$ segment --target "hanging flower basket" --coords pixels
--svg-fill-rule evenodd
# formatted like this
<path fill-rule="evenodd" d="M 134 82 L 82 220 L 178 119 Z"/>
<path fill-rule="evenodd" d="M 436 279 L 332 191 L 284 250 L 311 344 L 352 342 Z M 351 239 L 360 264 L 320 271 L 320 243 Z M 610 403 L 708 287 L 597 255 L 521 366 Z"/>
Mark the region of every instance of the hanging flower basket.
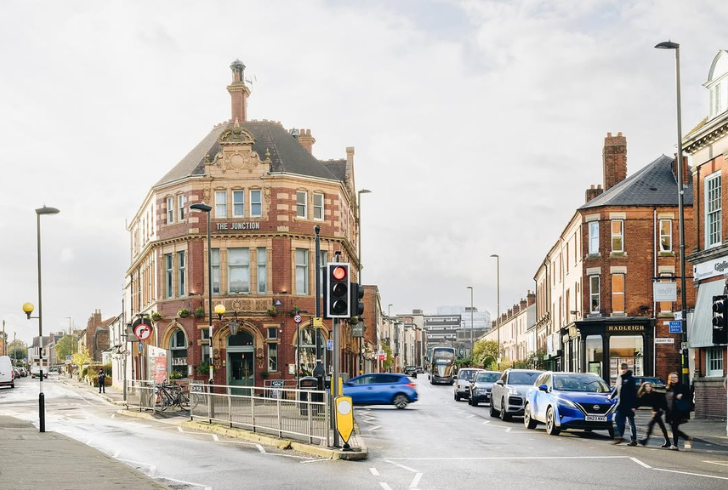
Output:
<path fill-rule="evenodd" d="M 277 316 L 279 313 L 278 309 L 274 306 L 272 306 L 267 310 L 267 314 L 272 317 Z"/>
<path fill-rule="evenodd" d="M 189 310 L 185 308 L 179 309 L 177 315 L 181 318 L 185 318 L 190 316 L 190 314 L 191 314 Z"/>
<path fill-rule="evenodd" d="M 151 316 L 152 320 L 154 321 L 158 321 L 162 319 L 163 317 L 160 313 L 156 312 L 153 312 Z"/>
<path fill-rule="evenodd" d="M 205 317 L 205 313 L 204 309 L 200 306 L 195 309 L 194 314 L 196 318 L 200 319 Z"/>

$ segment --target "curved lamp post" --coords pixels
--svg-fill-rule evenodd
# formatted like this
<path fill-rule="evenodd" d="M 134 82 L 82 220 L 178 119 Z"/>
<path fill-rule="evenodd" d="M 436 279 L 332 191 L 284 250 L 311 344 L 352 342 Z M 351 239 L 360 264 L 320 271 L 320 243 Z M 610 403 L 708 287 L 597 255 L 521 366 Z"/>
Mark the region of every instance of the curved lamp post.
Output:
<path fill-rule="evenodd" d="M 40 220 L 41 215 L 52 215 L 60 212 L 57 208 L 44 206 L 35 210 L 37 217 L 37 265 L 38 287 L 38 317 L 31 317 L 34 307 L 31 303 L 25 303 L 22 308 L 28 319 L 33 318 L 37 318 L 39 326 L 39 358 L 40 370 L 39 415 L 39 432 L 45 432 L 45 412 L 43 386 L 42 384 L 44 375 L 42 367 L 43 336 L 42 329 L 42 302 L 41 257 L 41 243 Z"/>
<path fill-rule="evenodd" d="M 676 60 L 676 82 L 677 104 L 677 137 L 678 159 L 676 167 L 677 171 L 679 219 L 680 257 L 681 303 L 681 329 L 682 379 L 683 384 L 689 385 L 689 371 L 687 349 L 682 348 L 687 341 L 686 322 L 686 292 L 685 259 L 684 218 L 683 155 L 681 121 L 681 102 L 680 71 L 679 44 L 670 41 L 658 43 L 654 48 L 661 49 L 671 49 L 675 50 Z"/>
<path fill-rule="evenodd" d="M 212 207 L 203 203 L 196 203 L 191 205 L 190 204 L 190 209 L 207 213 L 206 219 L 207 223 L 207 245 L 208 279 L 208 307 L 209 329 L 209 343 L 210 355 L 209 380 L 210 390 L 212 393 L 212 386 L 214 382 L 214 363 L 213 330 L 212 303 L 212 277 L 211 254 L 211 213 Z"/>

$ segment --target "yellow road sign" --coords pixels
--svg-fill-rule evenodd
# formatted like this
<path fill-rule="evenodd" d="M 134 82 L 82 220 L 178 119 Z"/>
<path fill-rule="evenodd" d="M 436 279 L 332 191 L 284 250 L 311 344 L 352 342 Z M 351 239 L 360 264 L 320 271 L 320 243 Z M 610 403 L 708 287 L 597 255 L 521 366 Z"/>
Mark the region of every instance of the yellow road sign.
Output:
<path fill-rule="evenodd" d="M 335 397 L 336 415 L 336 426 L 339 433 L 346 444 L 347 444 L 353 430 L 353 406 L 351 397 L 345 396 Z"/>
<path fill-rule="evenodd" d="M 313 317 L 313 326 L 316 327 L 323 327 L 323 321 L 322 317 Z"/>

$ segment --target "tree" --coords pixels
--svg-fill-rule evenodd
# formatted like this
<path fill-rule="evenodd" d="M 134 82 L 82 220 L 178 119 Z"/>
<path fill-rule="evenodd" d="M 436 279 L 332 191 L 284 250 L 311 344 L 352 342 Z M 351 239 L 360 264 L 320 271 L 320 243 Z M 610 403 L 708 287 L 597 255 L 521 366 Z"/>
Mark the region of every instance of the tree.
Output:
<path fill-rule="evenodd" d="M 73 337 L 69 335 L 64 335 L 60 340 L 56 342 L 55 346 L 56 358 L 62 361 L 64 361 L 68 355 L 72 355 L 72 352 L 76 350 L 73 344 Z"/>
<path fill-rule="evenodd" d="M 487 369 L 495 369 L 497 365 L 498 351 L 498 341 L 487 341 L 481 340 L 476 342 L 473 351 L 473 361 L 475 365 L 483 365 Z"/>
<path fill-rule="evenodd" d="M 385 351 L 386 355 L 386 359 L 382 363 L 382 367 L 383 371 L 388 371 L 391 367 L 393 363 L 392 351 L 390 347 L 382 342 L 381 347 L 381 349 Z"/>
<path fill-rule="evenodd" d="M 20 362 L 22 362 L 22 359 L 27 358 L 27 349 L 21 341 L 17 340 L 9 344 L 8 355 L 11 359 L 16 360 L 16 359 Z"/>
<path fill-rule="evenodd" d="M 75 365 L 79 366 L 79 367 L 91 362 L 92 358 L 87 348 L 83 348 L 80 352 L 74 353 L 72 356 L 72 363 Z"/>

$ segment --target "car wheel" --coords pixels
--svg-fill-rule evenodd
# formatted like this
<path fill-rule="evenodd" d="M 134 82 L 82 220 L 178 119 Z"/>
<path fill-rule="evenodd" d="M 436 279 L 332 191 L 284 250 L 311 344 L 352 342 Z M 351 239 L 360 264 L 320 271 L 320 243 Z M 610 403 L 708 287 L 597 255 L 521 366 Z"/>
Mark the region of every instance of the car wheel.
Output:
<path fill-rule="evenodd" d="M 406 395 L 402 394 L 396 394 L 393 400 L 393 403 L 397 409 L 402 409 L 406 408 L 409 402 L 409 401 Z"/>
<path fill-rule="evenodd" d="M 501 402 L 500 419 L 505 422 L 510 420 L 511 416 L 508 414 L 506 409 L 507 407 L 504 399 L 503 398 Z"/>
<path fill-rule="evenodd" d="M 490 416 L 494 418 L 498 417 L 498 411 L 494 408 L 494 404 L 492 400 L 491 401 L 489 412 Z"/>
<path fill-rule="evenodd" d="M 537 422 L 531 417 L 529 404 L 528 406 L 528 403 L 525 407 L 524 412 L 524 426 L 528 429 L 535 429 L 537 424 Z"/>
<path fill-rule="evenodd" d="M 560 432 L 560 428 L 556 427 L 555 420 L 555 415 L 552 407 L 549 407 L 547 411 L 546 418 L 546 430 L 547 434 L 557 436 Z"/>

